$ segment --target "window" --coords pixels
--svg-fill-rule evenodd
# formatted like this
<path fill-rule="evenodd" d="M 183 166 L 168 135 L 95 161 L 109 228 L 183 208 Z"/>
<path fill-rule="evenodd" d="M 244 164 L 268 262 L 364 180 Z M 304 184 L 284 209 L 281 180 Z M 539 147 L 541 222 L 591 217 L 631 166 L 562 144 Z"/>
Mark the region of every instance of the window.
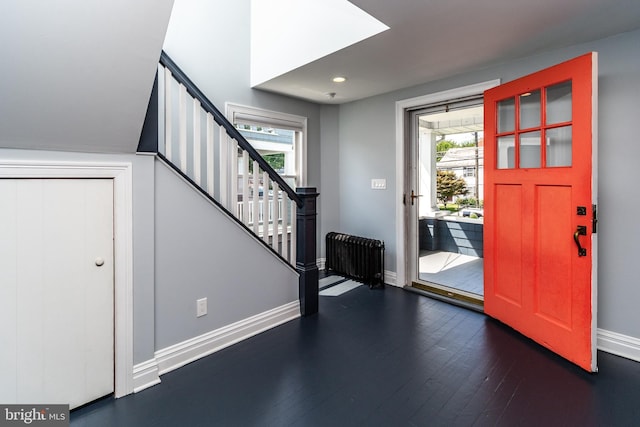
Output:
<path fill-rule="evenodd" d="M 297 181 L 296 170 L 295 152 L 296 132 L 288 129 L 268 128 L 260 126 L 241 123 L 236 123 L 235 126 L 245 138 L 269 164 L 272 168 L 288 181 L 295 186 Z"/>
<path fill-rule="evenodd" d="M 306 185 L 306 136 L 307 118 L 299 116 L 232 104 L 227 104 L 227 117 L 256 150 L 285 180 L 293 188 Z"/>
<path fill-rule="evenodd" d="M 517 96 L 501 100 L 497 104 L 497 169 L 566 167 L 572 165 L 572 81 L 567 81 L 540 89 L 530 90 Z"/>

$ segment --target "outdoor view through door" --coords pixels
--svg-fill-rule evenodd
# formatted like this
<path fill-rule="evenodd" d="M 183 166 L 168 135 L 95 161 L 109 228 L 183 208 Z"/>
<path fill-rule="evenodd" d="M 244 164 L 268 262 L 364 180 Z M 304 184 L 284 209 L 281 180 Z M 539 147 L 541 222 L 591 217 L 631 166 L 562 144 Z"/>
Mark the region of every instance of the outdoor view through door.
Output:
<path fill-rule="evenodd" d="M 412 286 L 434 293 L 480 305 L 483 297 L 483 190 L 484 146 L 482 96 L 477 96 L 470 99 L 426 107 L 412 113 L 416 162 L 416 172 L 418 195 L 411 197 L 412 204 L 418 204 L 417 217 L 418 244 L 415 280 Z"/>

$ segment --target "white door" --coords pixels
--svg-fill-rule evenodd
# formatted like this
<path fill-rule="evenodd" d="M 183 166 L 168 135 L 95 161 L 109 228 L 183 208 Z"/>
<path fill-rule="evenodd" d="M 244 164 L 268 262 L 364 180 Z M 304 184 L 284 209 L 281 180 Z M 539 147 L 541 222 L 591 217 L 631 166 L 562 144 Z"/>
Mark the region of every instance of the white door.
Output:
<path fill-rule="evenodd" d="M 114 392 L 114 308 L 113 206 L 113 179 L 0 179 L 0 338 L 0 403 L 42 404 L 53 403 L 68 404 L 73 408 Z"/>

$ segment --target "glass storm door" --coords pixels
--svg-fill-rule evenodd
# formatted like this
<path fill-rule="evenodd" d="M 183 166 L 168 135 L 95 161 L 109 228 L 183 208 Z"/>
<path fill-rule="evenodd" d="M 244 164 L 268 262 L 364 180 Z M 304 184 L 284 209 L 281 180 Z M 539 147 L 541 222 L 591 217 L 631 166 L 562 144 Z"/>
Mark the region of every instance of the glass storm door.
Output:
<path fill-rule="evenodd" d="M 588 371 L 596 371 L 596 280 L 594 267 L 596 259 L 596 184 L 595 179 L 597 80 L 597 53 L 591 53 L 485 91 L 485 222 L 484 226 L 485 280 L 485 312 Z"/>
<path fill-rule="evenodd" d="M 411 113 L 413 163 L 415 179 L 407 200 L 411 207 L 416 235 L 413 242 L 412 287 L 467 304 L 471 304 L 478 309 L 482 309 L 483 281 L 482 238 L 483 156 L 483 99 L 480 93 L 463 100 L 459 99 L 433 105 L 427 105 Z M 453 182 L 464 183 L 464 192 L 445 195 L 438 172 L 452 173 Z M 445 203 L 444 197 L 450 200 Z"/>

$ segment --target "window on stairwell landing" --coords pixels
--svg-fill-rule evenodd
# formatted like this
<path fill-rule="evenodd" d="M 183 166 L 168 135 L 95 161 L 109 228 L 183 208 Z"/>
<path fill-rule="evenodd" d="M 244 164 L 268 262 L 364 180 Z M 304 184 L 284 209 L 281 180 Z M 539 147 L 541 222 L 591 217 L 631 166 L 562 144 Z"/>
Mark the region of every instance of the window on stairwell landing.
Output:
<path fill-rule="evenodd" d="M 227 117 L 249 143 L 285 181 L 293 189 L 306 185 L 306 118 L 288 114 L 232 104 L 227 104 Z M 254 172 L 254 163 L 239 146 L 235 158 L 231 160 L 237 172 L 235 183 L 231 182 L 232 200 L 237 200 L 237 216 L 250 228 L 260 235 L 265 236 L 264 232 L 268 226 L 269 235 L 273 234 L 274 222 L 280 225 L 282 230 L 291 228 L 294 211 L 294 205 L 288 201 L 282 188 L 278 188 L 270 177 L 261 170 Z M 273 193 L 277 187 L 278 195 Z"/>
<path fill-rule="evenodd" d="M 279 173 L 292 188 L 306 185 L 306 134 L 307 118 L 289 114 L 233 104 L 227 104 L 227 117 L 260 155 L 266 160 L 275 171 Z M 242 159 L 240 155 L 238 171 L 242 171 Z M 253 165 L 249 165 L 250 171 Z"/>
<path fill-rule="evenodd" d="M 247 140 L 277 173 L 282 176 L 289 185 L 294 188 L 297 186 L 296 161 L 295 151 L 296 141 L 296 131 L 287 129 L 281 129 L 259 125 L 243 123 L 235 123 L 236 127 Z M 249 171 L 252 173 L 253 164 L 249 164 Z M 239 163 L 244 160 L 239 155 Z M 243 170 L 241 164 L 238 170 Z"/>

